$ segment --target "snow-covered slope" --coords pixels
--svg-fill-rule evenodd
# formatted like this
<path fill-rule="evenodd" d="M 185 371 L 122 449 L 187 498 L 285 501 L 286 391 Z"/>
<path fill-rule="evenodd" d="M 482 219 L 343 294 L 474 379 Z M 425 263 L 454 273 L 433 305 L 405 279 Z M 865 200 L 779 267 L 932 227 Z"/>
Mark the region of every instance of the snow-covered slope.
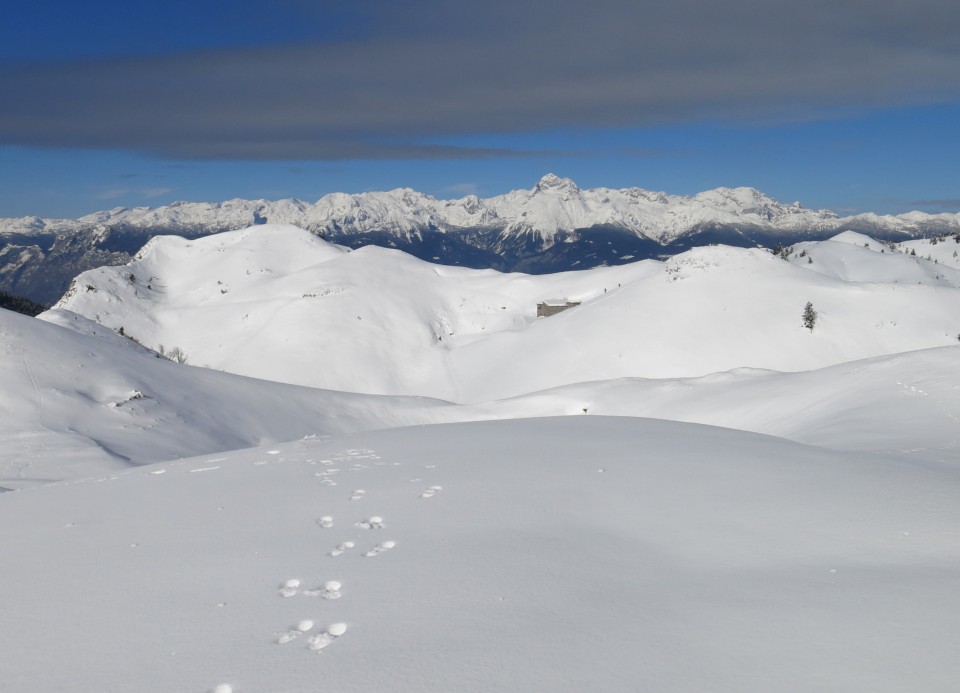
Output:
<path fill-rule="evenodd" d="M 335 433 L 430 421 L 428 411 L 442 403 L 406 398 L 381 398 L 317 390 L 251 379 L 172 363 L 105 328 L 73 314 L 56 311 L 46 313 L 48 323 L 0 309 L 0 489 L 21 488 L 128 468 L 134 465 L 299 438 L 305 435 Z"/>
<path fill-rule="evenodd" d="M 430 411 L 444 421 L 567 415 L 571 416 L 594 415 L 648 417 L 698 423 L 767 434 L 832 449 L 866 451 L 960 465 L 960 391 L 956 375 L 960 370 L 960 345 L 850 362 L 818 370 L 793 373 L 743 369 L 696 378 L 651 380 L 630 378 L 577 384 L 490 403 Z"/>
<path fill-rule="evenodd" d="M 697 248 L 663 262 L 651 261 L 585 271 L 536 276 L 435 266 L 396 251 L 370 247 L 347 253 L 304 231 L 267 225 L 196 240 L 157 237 L 130 266 L 98 269 L 81 275 L 59 305 L 137 338 L 150 347 L 183 348 L 191 363 L 276 381 L 365 393 L 421 395 L 456 401 L 485 401 L 579 382 L 624 377 L 671 378 L 696 376 L 743 367 L 796 372 L 859 359 L 957 343 L 960 274 L 925 260 L 836 241 L 805 246 L 787 263 L 766 251 L 721 247 Z M 582 304 L 551 318 L 536 319 L 536 303 L 556 297 Z M 808 300 L 820 315 L 814 331 L 803 330 L 801 315 Z"/>
<path fill-rule="evenodd" d="M 945 692 L 955 690 L 960 668 L 955 652 L 960 604 L 960 491 L 956 469 L 847 453 L 831 453 L 771 438 L 686 424 L 598 417 L 551 419 L 400 429 L 291 444 L 143 468 L 106 478 L 0 495 L 0 609 L 7 627 L 0 629 L 0 680 L 7 691 L 278 692 L 469 691 L 746 691 Z"/>
<path fill-rule="evenodd" d="M 894 244 L 894 250 L 909 254 L 913 257 L 934 261 L 936 264 L 955 269 L 960 269 L 960 234 L 912 240 Z"/>
<path fill-rule="evenodd" d="M 960 263 L 948 253 L 959 246 L 952 241 L 930 245 L 931 239 L 905 242 L 901 244 L 883 244 L 859 233 L 847 231 L 825 242 L 812 243 L 804 242 L 791 246 L 787 259 L 794 263 L 821 274 L 853 282 L 897 284 L 916 284 L 960 288 Z M 910 254 L 910 249 L 927 249 L 925 254 Z M 936 252 L 941 259 L 934 258 L 932 254 L 936 248 L 942 248 Z"/>
<path fill-rule="evenodd" d="M 0 488 L 23 488 L 115 471 L 147 463 L 301 437 L 416 424 L 539 417 L 597 415 L 644 416 L 709 424 L 763 433 L 842 450 L 877 451 L 956 464 L 960 450 L 960 391 L 954 384 L 960 356 L 960 345 L 853 362 L 811 372 L 781 373 L 744 369 L 692 379 L 649 380 L 632 378 L 578 384 L 493 402 L 458 406 L 434 400 L 356 395 L 297 387 L 170 363 L 95 323 L 63 310 L 46 314 L 47 323 L 0 310 L 0 459 Z"/>

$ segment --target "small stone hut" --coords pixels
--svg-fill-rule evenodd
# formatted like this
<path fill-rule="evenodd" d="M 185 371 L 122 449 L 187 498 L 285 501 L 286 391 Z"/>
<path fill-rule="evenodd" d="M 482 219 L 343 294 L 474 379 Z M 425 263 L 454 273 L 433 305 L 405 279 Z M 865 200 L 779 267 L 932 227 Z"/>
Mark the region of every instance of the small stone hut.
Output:
<path fill-rule="evenodd" d="M 580 301 L 569 301 L 566 299 L 547 299 L 537 304 L 537 317 L 548 317 L 564 311 L 572 307 L 580 305 Z"/>

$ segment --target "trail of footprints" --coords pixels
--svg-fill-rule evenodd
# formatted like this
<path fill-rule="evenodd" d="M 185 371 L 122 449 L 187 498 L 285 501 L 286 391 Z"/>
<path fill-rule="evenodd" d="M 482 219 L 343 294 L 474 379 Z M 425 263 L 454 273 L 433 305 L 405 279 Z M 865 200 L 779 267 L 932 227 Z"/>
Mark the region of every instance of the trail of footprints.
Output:
<path fill-rule="evenodd" d="M 915 394 L 925 396 L 932 396 L 928 392 L 920 388 L 898 380 L 896 383 L 904 393 L 911 394 Z M 938 398 L 934 396 L 933 401 L 943 414 L 955 422 L 960 423 L 960 418 Z"/>
<path fill-rule="evenodd" d="M 374 547 L 370 550 L 363 554 L 364 557 L 374 557 L 388 550 L 393 548 L 397 543 L 393 541 L 385 541 L 380 543 Z"/>
<path fill-rule="evenodd" d="M 302 595 L 309 597 L 319 597 L 330 600 L 339 599 L 342 595 L 340 591 L 342 584 L 338 581 L 327 581 L 322 585 L 310 590 L 303 590 Z M 281 587 L 279 593 L 281 597 L 288 598 L 293 597 L 300 593 L 301 581 L 297 579 L 289 579 Z"/>
<path fill-rule="evenodd" d="M 338 622 L 329 625 L 322 631 L 311 635 L 307 640 L 307 649 L 318 652 L 328 646 L 347 631 L 348 625 L 342 622 Z M 311 631 L 315 625 L 312 620 L 306 619 L 299 622 L 296 626 L 277 638 L 277 644 L 286 644 Z"/>
<path fill-rule="evenodd" d="M 327 554 L 332 557 L 336 557 L 355 547 L 355 543 L 351 541 L 347 541 L 339 544 L 332 550 Z"/>
<path fill-rule="evenodd" d="M 372 449 L 348 450 L 329 459 L 311 463 L 325 465 L 325 470 L 315 473 L 324 485 L 336 486 L 337 482 L 333 479 L 341 470 L 333 465 L 346 462 L 352 463 L 353 471 L 369 466 L 365 461 L 369 460 L 376 465 L 386 465 Z M 326 600 L 339 600 L 342 596 L 342 583 L 333 579 L 311 589 L 303 589 L 300 579 L 289 579 L 280 586 L 279 595 L 284 598 L 292 598 L 299 595 Z M 345 634 L 348 628 L 346 623 L 336 621 L 306 638 L 306 649 L 319 653 Z M 276 637 L 276 644 L 285 645 L 313 632 L 316 623 L 311 619 L 303 619 Z M 393 539 L 377 543 L 359 555 L 365 558 L 376 557 L 394 548 L 398 544 Z M 355 528 L 366 530 L 379 530 L 385 527 L 384 519 L 377 515 L 372 515 L 352 524 Z M 328 557 L 338 557 L 357 547 L 354 541 L 342 541 L 327 553 Z M 333 516 L 325 515 L 315 520 L 318 527 L 325 530 L 335 528 L 335 522 Z M 420 492 L 420 498 L 431 498 L 442 490 L 442 486 L 433 485 Z M 349 501 L 356 502 L 363 500 L 367 493 L 365 489 L 355 489 L 349 497 Z"/>

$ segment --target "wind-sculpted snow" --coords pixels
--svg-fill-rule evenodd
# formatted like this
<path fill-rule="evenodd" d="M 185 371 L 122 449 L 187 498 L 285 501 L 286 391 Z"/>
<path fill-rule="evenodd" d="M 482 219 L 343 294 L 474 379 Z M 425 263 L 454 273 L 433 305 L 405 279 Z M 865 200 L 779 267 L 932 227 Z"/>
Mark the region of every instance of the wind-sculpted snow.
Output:
<path fill-rule="evenodd" d="M 463 691 L 836 691 L 883 693 L 955 691 L 960 670 L 954 647 L 960 634 L 960 511 L 956 467 L 821 450 L 768 437 L 694 425 L 636 419 L 584 416 L 408 428 L 319 439 L 190 459 L 0 496 L 0 610 L 8 627 L 0 629 L 0 680 L 9 691 L 286 692 Z M 442 492 L 425 501 L 422 489 L 442 485 Z"/>

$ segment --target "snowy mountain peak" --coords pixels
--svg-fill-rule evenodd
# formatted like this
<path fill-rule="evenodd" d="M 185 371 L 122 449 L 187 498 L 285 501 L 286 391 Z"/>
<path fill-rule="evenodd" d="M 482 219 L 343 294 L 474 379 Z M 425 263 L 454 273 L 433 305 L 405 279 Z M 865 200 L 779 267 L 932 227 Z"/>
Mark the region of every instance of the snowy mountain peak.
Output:
<path fill-rule="evenodd" d="M 580 192 L 580 189 L 574 181 L 568 178 L 562 178 L 552 173 L 546 173 L 538 182 L 534 188 L 535 193 L 551 192 L 570 193 L 575 194 Z"/>
<path fill-rule="evenodd" d="M 521 189 L 485 199 L 472 194 L 458 200 L 442 200 L 406 187 L 385 192 L 331 193 L 312 203 L 289 199 L 276 201 L 235 199 L 217 203 L 176 202 L 159 208 L 121 207 L 88 215 L 77 220 L 55 220 L 34 218 L 0 219 L 0 234 L 80 231 L 96 226 L 164 234 L 208 234 L 263 223 L 292 224 L 345 242 L 351 234 L 396 233 L 409 238 L 427 230 L 451 233 L 468 230 L 494 231 L 494 235 L 533 231 L 547 240 L 557 234 L 596 227 L 617 228 L 664 245 L 705 225 L 740 225 L 772 232 L 837 230 L 842 224 L 912 233 L 932 224 L 949 233 L 960 227 L 960 215 L 909 215 L 879 217 L 875 215 L 842 218 L 830 211 L 808 209 L 796 202 L 785 205 L 753 187 L 722 187 L 689 196 L 647 191 L 641 188 L 612 189 L 608 188 L 582 189 L 572 180 L 547 172 L 532 189 Z"/>
<path fill-rule="evenodd" d="M 802 218 L 808 223 L 814 219 L 819 221 L 836 220 L 837 215 L 827 210 L 808 210 L 798 202 L 785 205 L 753 187 L 742 186 L 733 188 L 722 187 L 699 193 L 692 198 L 693 201 L 702 205 L 706 208 L 721 213 L 733 214 L 742 217 L 751 217 L 756 221 L 778 224 L 782 222 L 790 223 L 791 219 Z"/>

